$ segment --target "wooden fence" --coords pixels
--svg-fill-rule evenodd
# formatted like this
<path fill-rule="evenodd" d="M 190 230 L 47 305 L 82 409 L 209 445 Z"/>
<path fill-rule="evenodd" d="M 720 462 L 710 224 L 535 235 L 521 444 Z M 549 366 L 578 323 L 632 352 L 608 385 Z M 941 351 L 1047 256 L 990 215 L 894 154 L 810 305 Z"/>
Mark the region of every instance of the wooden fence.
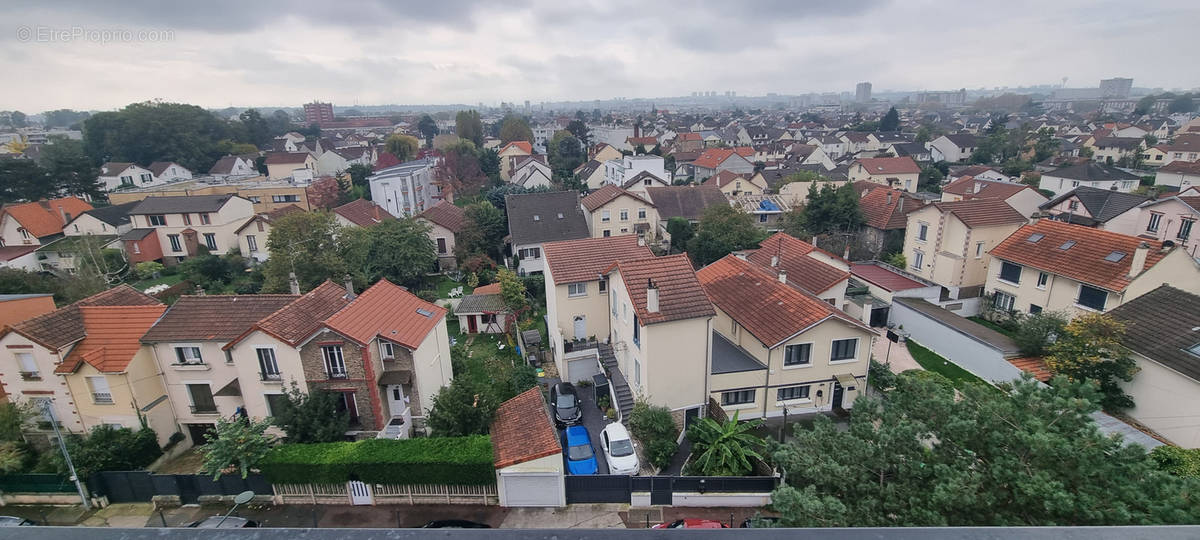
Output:
<path fill-rule="evenodd" d="M 494 505 L 499 503 L 496 485 L 391 485 L 375 484 L 370 486 L 373 504 L 437 504 Z M 274 484 L 273 488 L 277 501 L 283 504 L 350 504 L 351 500 L 348 483 L 337 484 Z"/>

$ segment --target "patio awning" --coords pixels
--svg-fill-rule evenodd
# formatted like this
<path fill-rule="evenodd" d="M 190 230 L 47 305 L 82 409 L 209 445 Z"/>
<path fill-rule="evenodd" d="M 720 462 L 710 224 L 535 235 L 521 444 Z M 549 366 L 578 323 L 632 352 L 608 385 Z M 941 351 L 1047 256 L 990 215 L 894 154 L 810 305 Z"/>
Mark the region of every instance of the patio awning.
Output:
<path fill-rule="evenodd" d="M 378 381 L 380 385 L 398 385 L 409 384 L 412 379 L 412 370 L 390 370 L 383 372 Z"/>
<path fill-rule="evenodd" d="M 845 389 L 852 389 L 856 387 L 857 383 L 856 378 L 851 374 L 836 374 L 835 378 L 840 385 Z"/>
<path fill-rule="evenodd" d="M 221 388 L 216 393 L 212 394 L 216 397 L 241 397 L 242 395 L 240 388 L 239 380 L 235 377 L 233 380 Z"/>

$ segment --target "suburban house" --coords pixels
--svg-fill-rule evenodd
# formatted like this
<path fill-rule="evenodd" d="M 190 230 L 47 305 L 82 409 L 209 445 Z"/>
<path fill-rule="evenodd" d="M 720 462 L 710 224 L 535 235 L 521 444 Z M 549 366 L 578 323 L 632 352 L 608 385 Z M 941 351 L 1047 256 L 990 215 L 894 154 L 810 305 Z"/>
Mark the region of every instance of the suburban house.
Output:
<path fill-rule="evenodd" d="M 1004 174 L 995 167 L 986 165 L 968 165 L 949 167 L 949 173 L 945 176 L 949 184 L 961 178 L 969 176 L 981 180 L 1005 182 L 1017 182 L 1016 178 Z"/>
<path fill-rule="evenodd" d="M 31 202 L 7 204 L 0 208 L 0 246 L 36 246 L 45 244 L 58 238 L 64 234 L 64 227 L 80 214 L 93 209 L 92 205 L 74 196 Z"/>
<path fill-rule="evenodd" d="M 1150 166 L 1159 167 L 1175 163 L 1179 161 L 1195 163 L 1200 160 L 1200 135 L 1192 134 L 1180 135 L 1171 143 L 1157 145 L 1147 149 L 1142 154 L 1143 162 Z"/>
<path fill-rule="evenodd" d="M 1114 231 L 1138 236 L 1144 238 L 1151 238 L 1161 241 L 1172 241 L 1194 258 L 1200 258 L 1200 230 L 1195 226 L 1200 217 L 1200 194 L 1185 194 L 1172 196 L 1143 203 L 1139 208 L 1140 214 L 1136 226 L 1130 231 Z"/>
<path fill-rule="evenodd" d="M 735 173 L 728 170 L 723 170 L 704 181 L 705 185 L 711 184 L 721 190 L 726 196 L 731 198 L 740 195 L 762 195 L 768 189 L 766 182 L 760 174 L 751 175 Z"/>
<path fill-rule="evenodd" d="M 43 403 L 52 404 L 54 417 L 65 431 L 79 433 L 92 426 L 85 426 L 78 407 L 79 399 L 95 397 L 90 392 L 83 396 L 76 396 L 61 374 L 55 374 L 58 367 L 65 362 L 75 346 L 87 337 L 82 311 L 83 307 L 132 306 L 161 306 L 160 302 L 126 285 L 120 285 L 56 310 L 0 328 L 0 344 L 5 352 L 0 355 L 0 382 L 3 386 L 3 392 L 10 401 L 32 405 L 39 411 L 34 426 L 35 432 L 45 436 L 52 430 L 49 417 L 40 411 Z M 148 401 L 138 406 L 151 405 Z"/>
<path fill-rule="evenodd" d="M 1127 234 L 1133 234 L 1140 214 L 1139 207 L 1151 199 L 1145 196 L 1092 187 L 1080 186 L 1064 193 L 1042 204 L 1038 209 L 1056 220 Z"/>
<path fill-rule="evenodd" d="M 56 309 L 52 293 L 29 293 L 27 294 L 0 294 L 0 329 L 53 311 Z"/>
<path fill-rule="evenodd" d="M 542 243 L 585 238 L 590 236 L 589 228 L 582 209 L 578 191 L 561 191 L 506 195 L 511 254 L 516 258 L 517 272 L 522 275 L 542 272 L 544 268 L 542 249 Z"/>
<path fill-rule="evenodd" d="M 1200 296 L 1168 285 L 1162 285 L 1112 310 L 1109 316 L 1125 324 L 1125 334 L 1122 343 L 1130 352 L 1139 369 L 1130 382 L 1121 382 L 1123 389 L 1133 398 L 1135 405 L 1126 414 L 1182 448 L 1200 448 L 1200 428 L 1194 420 L 1200 416 Z"/>
<path fill-rule="evenodd" d="M 198 255 L 200 246 L 205 247 L 210 254 L 222 255 L 239 248 L 237 230 L 255 215 L 252 203 L 246 199 L 230 194 L 211 195 L 147 197 L 129 212 L 134 228 L 122 235 L 130 260 L 155 260 L 145 258 L 144 250 L 159 256 L 164 264 L 175 264 L 187 257 Z"/>
<path fill-rule="evenodd" d="M 463 229 L 465 217 L 462 208 L 445 201 L 441 201 L 416 216 L 417 221 L 428 224 L 430 228 L 429 233 L 430 239 L 434 242 L 438 260 L 439 271 L 447 271 L 457 267 L 457 262 L 455 257 L 456 235 Z"/>
<path fill-rule="evenodd" d="M 782 283 L 786 276 L 774 274 L 755 264 L 729 255 L 697 272 L 697 277 L 716 309 L 711 324 L 711 359 L 706 387 L 710 398 L 716 400 L 728 415 L 738 412 L 741 418 L 765 418 L 797 413 L 850 409 L 856 397 L 865 392 L 874 331 L 859 321 L 815 297 Z"/>
<path fill-rule="evenodd" d="M 311 153 L 305 152 L 272 152 L 267 154 L 264 162 L 267 169 L 267 175 L 269 179 L 275 181 L 291 179 L 299 183 L 306 183 L 311 181 L 316 174 L 317 162 Z"/>
<path fill-rule="evenodd" d="M 499 504 L 508 507 L 527 506 L 562 507 L 566 505 L 564 472 L 565 464 L 560 437 L 549 416 L 549 411 L 540 390 L 536 386 L 501 404 L 497 409 L 490 431 Z"/>
<path fill-rule="evenodd" d="M 831 135 L 817 137 L 812 137 L 807 140 L 806 144 L 818 147 L 825 154 L 832 159 L 836 159 L 846 154 L 847 150 L 844 142 L 841 138 Z"/>
<path fill-rule="evenodd" d="M 509 181 L 511 177 L 514 158 L 529 156 L 533 154 L 533 149 L 531 143 L 527 141 L 512 141 L 500 149 L 498 153 L 500 161 L 500 175 L 502 180 Z"/>
<path fill-rule="evenodd" d="M 849 171 L 849 181 L 867 181 L 909 192 L 917 191 L 921 169 L 911 157 L 883 157 L 881 158 L 864 158 L 854 161 L 851 165 Z"/>
<path fill-rule="evenodd" d="M 504 302 L 499 282 L 493 284 L 477 287 L 471 294 L 463 296 L 455 308 L 455 315 L 458 320 L 460 333 L 472 334 L 483 333 L 504 333 L 508 331 L 510 326 L 508 318 L 509 312 Z"/>
<path fill-rule="evenodd" d="M 1107 311 L 1165 284 L 1171 284 L 1191 293 L 1200 293 L 1200 267 L 1185 251 L 1162 242 L 1051 220 L 1041 220 L 1021 228 L 991 250 L 993 260 L 988 269 L 986 289 L 996 309 L 1027 313 L 1057 311 L 1072 317 L 1081 313 Z"/>
<path fill-rule="evenodd" d="M 132 228 L 132 222 L 129 213 L 139 202 L 130 202 L 86 210 L 78 214 L 63 227 L 62 231 L 65 236 L 92 235 L 121 235 Z"/>
<path fill-rule="evenodd" d="M 1111 164 L 1124 158 L 1131 158 L 1141 153 L 1144 140 L 1140 137 L 1117 137 L 1112 136 L 1095 138 L 1085 145 L 1092 148 L 1093 152 L 1092 161 Z"/>
<path fill-rule="evenodd" d="M 1092 162 L 1063 168 L 1043 173 L 1039 185 L 1039 189 L 1047 190 L 1057 194 L 1061 194 L 1080 186 L 1125 192 L 1130 192 L 1139 185 L 1141 179 L 1137 176 L 1115 168 L 1102 166 Z"/>
<path fill-rule="evenodd" d="M 606 183 L 629 189 L 633 191 L 645 191 L 641 188 L 636 186 L 661 184 L 670 185 L 671 174 L 665 169 L 663 156 L 648 154 L 623 156 L 619 159 L 613 159 L 604 162 Z M 643 173 L 651 176 L 647 178 Z M 637 182 L 632 181 L 639 177 Z"/>
<path fill-rule="evenodd" d="M 227 155 L 218 160 L 210 169 L 208 174 L 218 179 L 243 178 L 257 176 L 259 173 L 255 166 L 254 160 L 249 159 L 239 156 Z"/>
<path fill-rule="evenodd" d="M 367 228 L 387 220 L 396 219 L 375 202 L 365 199 L 357 199 L 348 203 L 336 207 L 331 210 L 338 224 L 343 227 L 356 227 Z"/>
<path fill-rule="evenodd" d="M 854 182 L 855 189 L 860 192 L 859 206 L 865 220 L 864 226 L 859 232 L 866 246 L 876 253 L 893 252 L 903 249 L 904 233 L 907 226 L 907 213 L 928 202 L 905 191 L 875 184 L 867 181 Z"/>
<path fill-rule="evenodd" d="M 708 404 L 708 365 L 711 354 L 710 330 L 715 311 L 699 281 L 686 254 L 614 262 L 601 272 L 609 287 L 609 340 L 615 359 L 609 371 L 618 371 L 633 395 L 640 396 L 649 403 L 670 409 L 677 425 L 684 426 L 686 416 L 699 416 Z"/>
<path fill-rule="evenodd" d="M 688 220 L 694 224 L 698 223 L 705 210 L 715 205 L 727 205 L 729 202 L 726 196 L 714 186 L 700 185 L 682 185 L 684 186 L 652 187 L 646 190 L 647 198 L 658 208 L 661 237 L 667 240 L 666 227 L 667 221 L 673 217 L 681 217 Z"/>
<path fill-rule="evenodd" d="M 989 264 L 988 252 L 1029 221 L 1001 199 L 978 199 L 955 202 L 935 202 L 908 213 L 904 249 L 909 271 L 919 277 L 944 287 L 948 298 L 962 300 L 979 297 L 987 281 Z"/>
<path fill-rule="evenodd" d="M 897 157 L 909 157 L 920 163 L 927 163 L 932 161 L 931 149 L 923 143 L 913 142 L 906 142 L 904 143 L 895 143 L 889 146 L 887 150 L 887 154 Z"/>
<path fill-rule="evenodd" d="M 316 160 L 316 174 L 323 176 L 335 176 L 346 171 L 352 166 L 358 164 L 369 168 L 373 166 L 375 161 L 375 152 L 369 147 L 355 147 L 325 149 Z"/>
<path fill-rule="evenodd" d="M 147 168 L 154 176 L 154 183 L 159 184 L 192 179 L 194 174 L 188 169 L 174 162 L 164 161 L 158 161 L 150 163 Z"/>
<path fill-rule="evenodd" d="M 839 309 L 843 306 L 848 283 L 850 265 L 848 261 L 780 231 L 763 241 L 758 249 L 746 252 L 744 259 L 776 277 L 779 281 L 800 289 Z"/>
<path fill-rule="evenodd" d="M 885 327 L 890 323 L 891 308 L 895 298 L 922 298 L 936 304 L 940 302 L 942 287 L 932 282 L 926 280 L 884 262 L 872 260 L 852 264 L 850 269 L 851 277 L 848 287 L 847 300 L 844 305 L 843 311 L 874 328 Z"/>
<path fill-rule="evenodd" d="M 104 191 L 109 192 L 122 189 L 160 185 L 166 181 L 157 181 L 153 172 L 148 169 L 134 163 L 118 162 L 107 162 L 102 165 L 97 180 Z"/>
<path fill-rule="evenodd" d="M 657 208 L 645 196 L 630 192 L 611 184 L 610 183 L 582 198 L 580 202 L 588 228 L 592 237 L 604 237 L 636 234 L 640 237 L 656 236 L 659 229 L 659 218 Z"/>
<path fill-rule="evenodd" d="M 428 157 L 377 170 L 368 178 L 372 201 L 381 206 L 389 213 L 398 218 L 409 217 L 416 215 L 431 207 L 442 199 L 442 187 L 435 177 L 435 169 L 438 158 Z"/>
<path fill-rule="evenodd" d="M 978 147 L 978 139 L 975 135 L 966 133 L 943 135 L 925 144 L 930 152 L 932 162 L 943 161 L 953 163 L 966 162 Z"/>
<path fill-rule="evenodd" d="M 527 188 L 550 187 L 553 182 L 553 174 L 549 166 L 546 162 L 546 155 L 533 155 L 514 158 L 509 182 L 519 186 Z"/>
<path fill-rule="evenodd" d="M 593 159 L 577 167 L 574 171 L 575 176 L 580 180 L 581 184 L 589 190 L 596 190 L 603 186 L 606 182 L 605 169 L 604 162 Z"/>
<path fill-rule="evenodd" d="M 54 372 L 64 378 L 72 396 L 85 431 L 100 425 L 138 429 L 144 422 L 156 432 L 159 444 L 164 446 L 177 430 L 175 415 L 170 403 L 166 402 L 166 392 L 151 350 L 141 347 L 140 338 L 154 324 L 168 307 L 160 304 L 129 306 L 79 306 L 79 312 L 85 337 L 76 343 Z"/>
<path fill-rule="evenodd" d="M 307 185 L 299 185 L 286 181 L 270 181 L 263 177 L 259 176 L 254 178 L 230 179 L 219 180 L 207 178 L 182 181 L 155 187 L 126 190 L 109 193 L 108 197 L 111 204 L 120 204 L 143 200 L 150 197 L 173 196 L 219 195 L 223 194 L 236 195 L 252 202 L 256 213 L 266 213 L 290 205 L 296 205 L 306 210 L 311 210 L 308 200 Z"/>
<path fill-rule="evenodd" d="M 1154 184 L 1157 186 L 1168 186 L 1177 187 L 1182 191 L 1194 186 L 1200 186 L 1200 162 L 1194 162 L 1176 161 L 1159 168 L 1156 172 Z"/>
<path fill-rule="evenodd" d="M 968 176 L 964 176 L 942 188 L 941 202 L 949 202 L 989 198 L 1003 200 L 1023 215 L 1029 217 L 1038 212 L 1042 204 L 1047 203 L 1047 198 L 1029 185 L 1014 182 L 989 180 Z"/>
<path fill-rule="evenodd" d="M 549 341 L 561 379 L 567 381 L 587 380 L 601 371 L 595 357 L 586 355 L 576 358 L 571 355 L 564 356 L 567 342 L 586 340 L 593 337 L 604 338 L 610 334 L 609 291 L 607 278 L 601 273 L 615 262 L 647 259 L 654 255 L 638 238 L 631 235 L 593 238 L 545 243 L 545 287 Z"/>
<path fill-rule="evenodd" d="M 735 148 L 710 148 L 702 152 L 691 164 L 692 171 L 695 181 L 702 182 L 708 178 L 722 171 L 728 171 L 738 174 L 745 174 L 749 175 L 754 173 L 754 164 L 748 159 L 754 155 L 753 147 L 737 147 Z"/>
<path fill-rule="evenodd" d="M 743 211 L 750 215 L 755 225 L 769 232 L 779 231 L 782 227 L 785 215 L 793 209 L 794 197 L 777 194 L 762 194 L 756 195 L 744 194 L 729 198 L 730 205 Z"/>
<path fill-rule="evenodd" d="M 269 248 L 268 243 L 271 227 L 278 219 L 291 214 L 305 212 L 294 203 L 269 212 L 257 214 L 234 231 L 237 236 L 240 253 L 246 258 L 255 262 L 263 262 L 269 258 Z"/>
<path fill-rule="evenodd" d="M 617 185 L 630 192 L 644 195 L 647 188 L 654 187 L 661 187 L 673 185 L 666 178 L 670 177 L 660 177 L 647 171 L 642 171 L 620 184 Z"/>

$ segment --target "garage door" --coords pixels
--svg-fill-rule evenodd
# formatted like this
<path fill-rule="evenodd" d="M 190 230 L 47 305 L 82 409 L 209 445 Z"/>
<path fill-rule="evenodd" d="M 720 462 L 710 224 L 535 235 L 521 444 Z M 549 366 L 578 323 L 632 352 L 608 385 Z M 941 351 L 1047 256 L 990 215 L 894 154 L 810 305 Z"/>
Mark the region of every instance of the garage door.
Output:
<path fill-rule="evenodd" d="M 563 496 L 562 475 L 553 473 L 514 473 L 506 474 L 501 471 L 500 476 L 501 504 L 510 507 L 554 507 L 563 506 Z"/>
<path fill-rule="evenodd" d="M 572 382 L 577 382 L 585 380 L 591 380 L 593 376 L 600 373 L 599 364 L 595 356 L 589 355 L 578 359 L 568 360 L 568 375 Z"/>

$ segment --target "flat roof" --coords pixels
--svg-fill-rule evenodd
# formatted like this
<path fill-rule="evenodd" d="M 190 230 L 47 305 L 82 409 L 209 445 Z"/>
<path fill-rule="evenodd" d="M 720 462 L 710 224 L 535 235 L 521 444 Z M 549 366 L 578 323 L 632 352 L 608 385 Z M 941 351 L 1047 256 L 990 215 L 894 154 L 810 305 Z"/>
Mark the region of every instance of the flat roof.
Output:
<path fill-rule="evenodd" d="M 764 365 L 752 356 L 749 352 L 733 343 L 718 332 L 713 331 L 712 360 L 712 374 L 732 373 L 767 369 Z"/>

